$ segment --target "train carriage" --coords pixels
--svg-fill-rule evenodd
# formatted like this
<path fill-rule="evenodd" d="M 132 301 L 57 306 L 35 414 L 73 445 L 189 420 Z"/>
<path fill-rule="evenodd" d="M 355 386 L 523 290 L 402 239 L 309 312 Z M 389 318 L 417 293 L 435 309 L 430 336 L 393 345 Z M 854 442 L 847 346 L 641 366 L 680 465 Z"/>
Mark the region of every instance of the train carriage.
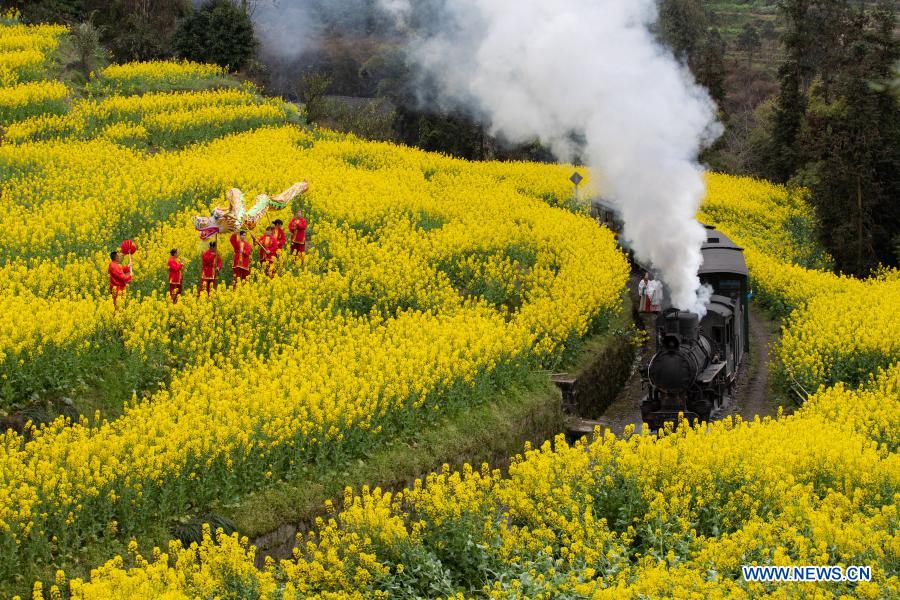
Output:
<path fill-rule="evenodd" d="M 710 285 L 716 294 L 728 297 L 739 302 L 740 306 L 742 324 L 736 333 L 743 334 L 749 333 L 749 288 L 748 271 L 742 248 L 736 245 L 732 240 L 712 226 L 706 225 L 707 239 L 702 248 L 704 261 L 699 271 L 700 283 Z M 750 352 L 749 335 L 742 335 L 743 351 Z"/>

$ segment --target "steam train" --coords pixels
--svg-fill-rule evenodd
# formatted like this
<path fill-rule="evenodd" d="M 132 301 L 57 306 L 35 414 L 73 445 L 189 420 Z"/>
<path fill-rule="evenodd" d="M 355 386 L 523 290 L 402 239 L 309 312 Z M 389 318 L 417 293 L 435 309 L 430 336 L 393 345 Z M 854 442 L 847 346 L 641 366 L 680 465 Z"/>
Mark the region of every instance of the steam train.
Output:
<path fill-rule="evenodd" d="M 742 249 L 726 236 L 712 227 L 706 225 L 707 239 L 702 248 L 704 261 L 699 274 L 701 283 L 712 287 L 713 292 L 705 315 L 701 319 L 697 314 L 665 307 L 656 319 L 655 332 L 656 351 L 649 362 L 641 367 L 642 386 L 646 391 L 641 404 L 642 419 L 653 429 L 660 429 L 665 422 L 678 422 L 680 413 L 689 421 L 709 421 L 716 410 L 724 405 L 732 394 L 737 373 L 745 356 L 749 351 L 748 272 Z"/>

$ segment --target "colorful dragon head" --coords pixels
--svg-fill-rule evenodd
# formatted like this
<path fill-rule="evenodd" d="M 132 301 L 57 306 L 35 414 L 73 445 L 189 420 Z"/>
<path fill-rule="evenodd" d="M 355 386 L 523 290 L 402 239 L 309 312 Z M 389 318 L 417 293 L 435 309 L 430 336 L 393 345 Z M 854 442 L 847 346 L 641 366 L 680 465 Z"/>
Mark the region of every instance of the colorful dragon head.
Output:
<path fill-rule="evenodd" d="M 241 190 L 236 188 L 229 189 L 226 195 L 228 202 L 228 207 L 215 207 L 209 216 L 196 216 L 192 219 L 195 227 L 198 231 L 203 241 L 220 233 L 231 233 L 246 229 L 254 229 L 258 222 L 270 208 L 279 210 L 287 207 L 296 196 L 307 191 L 309 187 L 308 182 L 304 181 L 293 185 L 273 198 L 264 194 L 258 195 L 252 208 L 246 209 L 244 203 L 244 196 Z"/>

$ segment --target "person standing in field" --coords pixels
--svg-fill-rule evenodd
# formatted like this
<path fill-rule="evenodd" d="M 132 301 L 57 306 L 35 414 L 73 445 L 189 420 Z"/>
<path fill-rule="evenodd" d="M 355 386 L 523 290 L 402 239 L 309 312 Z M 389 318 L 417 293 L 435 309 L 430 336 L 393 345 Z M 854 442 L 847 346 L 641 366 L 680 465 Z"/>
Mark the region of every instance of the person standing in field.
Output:
<path fill-rule="evenodd" d="M 301 264 L 304 264 L 305 260 L 307 221 L 303 215 L 302 209 L 298 209 L 296 214 L 289 224 L 288 228 L 291 233 L 291 255 L 296 256 L 300 256 L 301 260 Z"/>
<path fill-rule="evenodd" d="M 233 283 L 235 288 L 239 282 L 244 280 L 250 275 L 250 264 L 252 251 L 252 247 L 250 243 L 246 241 L 246 231 L 241 231 L 238 233 L 233 233 L 230 237 L 231 244 L 234 250 L 233 265 Z"/>
<path fill-rule="evenodd" d="M 177 303 L 179 297 L 183 291 L 183 272 L 184 264 L 179 258 L 179 254 L 177 249 L 172 249 L 168 261 L 168 268 L 169 294 L 173 304 Z"/>
<path fill-rule="evenodd" d="M 218 275 L 222 267 L 222 259 L 217 250 L 216 241 L 210 242 L 207 250 L 201 257 L 201 276 L 200 287 L 198 290 L 198 298 L 204 289 L 209 297 L 211 290 L 216 288 Z"/>
<path fill-rule="evenodd" d="M 265 273 L 273 278 L 275 265 L 274 261 L 278 250 L 278 242 L 275 236 L 274 227 L 270 225 L 266 229 L 264 235 L 259 238 L 256 242 L 259 247 L 259 258 L 260 264 L 263 268 Z"/>
<path fill-rule="evenodd" d="M 125 302 L 125 294 L 127 286 L 133 279 L 130 266 L 121 264 L 122 256 L 121 251 L 115 250 L 110 252 L 110 257 L 111 261 L 108 267 L 108 272 L 110 279 L 110 291 L 113 302 L 114 310 L 118 312 L 118 301 L 121 296 L 122 304 L 124 308 Z"/>
<path fill-rule="evenodd" d="M 285 232 L 283 228 L 283 222 L 281 219 L 277 219 L 273 222 L 274 228 L 274 233 L 277 243 L 277 247 L 276 254 L 282 250 L 286 245 L 286 236 Z"/>

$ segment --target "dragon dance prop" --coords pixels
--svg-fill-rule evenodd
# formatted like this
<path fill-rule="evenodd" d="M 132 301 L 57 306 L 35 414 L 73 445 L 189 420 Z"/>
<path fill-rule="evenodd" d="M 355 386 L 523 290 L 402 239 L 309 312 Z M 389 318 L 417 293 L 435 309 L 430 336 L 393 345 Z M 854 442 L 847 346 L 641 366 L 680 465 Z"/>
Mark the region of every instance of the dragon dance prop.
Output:
<path fill-rule="evenodd" d="M 263 194 L 257 196 L 255 202 L 252 207 L 246 208 L 242 191 L 234 187 L 225 194 L 228 201 L 228 207 L 215 207 L 210 216 L 193 216 L 193 222 L 202 240 L 206 240 L 220 233 L 232 233 L 244 230 L 253 230 L 264 215 L 271 209 L 280 210 L 286 208 L 295 197 L 307 191 L 309 184 L 304 181 L 295 184 L 274 197 Z"/>

